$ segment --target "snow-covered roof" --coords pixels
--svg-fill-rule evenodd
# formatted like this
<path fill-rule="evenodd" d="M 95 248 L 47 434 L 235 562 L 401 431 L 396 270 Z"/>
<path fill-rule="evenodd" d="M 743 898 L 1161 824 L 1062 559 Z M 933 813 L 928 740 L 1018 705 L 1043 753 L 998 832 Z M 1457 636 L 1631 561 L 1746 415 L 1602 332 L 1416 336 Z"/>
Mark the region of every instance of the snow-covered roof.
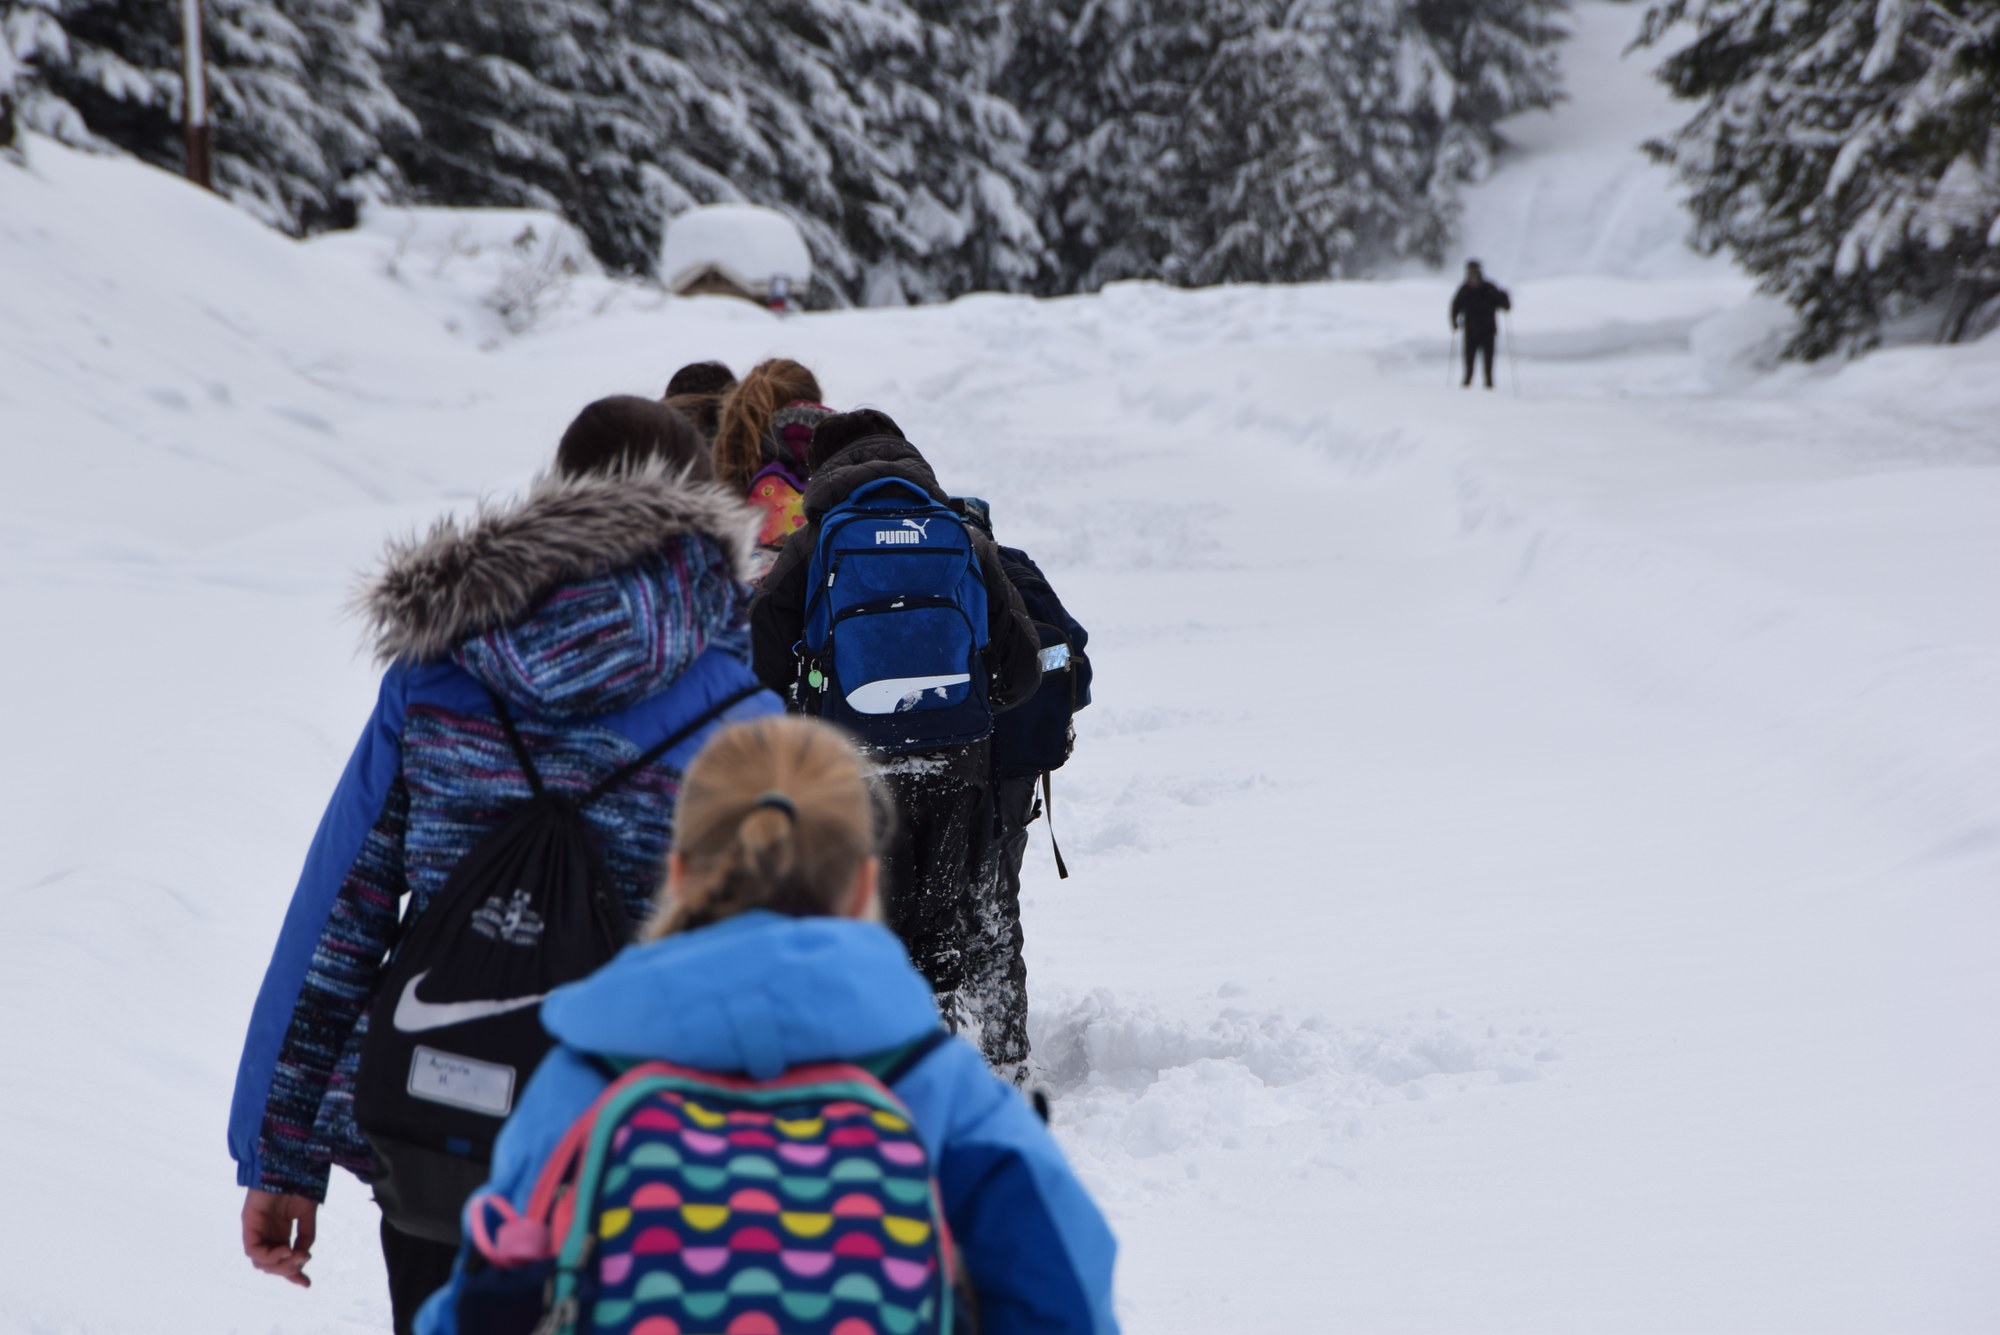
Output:
<path fill-rule="evenodd" d="M 675 216 L 668 223 L 658 271 L 670 290 L 678 291 L 711 272 L 755 295 L 765 295 L 774 279 L 786 278 L 795 292 L 809 284 L 813 273 L 810 253 L 800 229 L 789 217 L 775 210 L 754 205 L 724 204 L 697 207 Z"/>

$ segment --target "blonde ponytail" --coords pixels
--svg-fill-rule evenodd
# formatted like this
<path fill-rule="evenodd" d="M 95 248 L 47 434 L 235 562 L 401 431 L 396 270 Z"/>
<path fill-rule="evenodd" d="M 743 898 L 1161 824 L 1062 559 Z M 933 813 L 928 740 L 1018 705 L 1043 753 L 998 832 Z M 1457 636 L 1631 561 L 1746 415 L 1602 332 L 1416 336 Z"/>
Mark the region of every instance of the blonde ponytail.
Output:
<path fill-rule="evenodd" d="M 764 464 L 764 441 L 779 410 L 792 402 L 820 402 L 821 388 L 810 370 L 794 360 L 773 359 L 758 364 L 724 398 L 713 446 L 713 464 L 717 481 L 739 494 L 747 495 L 751 481 Z"/>
<path fill-rule="evenodd" d="M 764 909 L 798 917 L 841 914 L 860 868 L 876 850 L 875 805 L 861 757 L 837 730 L 804 718 L 772 717 L 730 727 L 717 734 L 688 769 L 676 812 L 675 851 L 682 863 L 678 884 L 662 891 L 656 913 L 642 936 L 649 940 L 719 922 L 744 911 Z"/>

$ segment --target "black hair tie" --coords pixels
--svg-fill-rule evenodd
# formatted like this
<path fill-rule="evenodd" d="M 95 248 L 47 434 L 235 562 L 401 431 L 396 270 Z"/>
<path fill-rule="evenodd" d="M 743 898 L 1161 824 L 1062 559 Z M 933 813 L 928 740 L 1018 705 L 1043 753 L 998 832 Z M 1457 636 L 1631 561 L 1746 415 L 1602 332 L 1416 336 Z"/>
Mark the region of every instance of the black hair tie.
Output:
<path fill-rule="evenodd" d="M 779 811 L 784 814 L 789 821 L 796 823 L 798 814 L 795 803 L 787 795 L 774 790 L 763 793 L 753 805 L 753 810 L 770 809 Z"/>

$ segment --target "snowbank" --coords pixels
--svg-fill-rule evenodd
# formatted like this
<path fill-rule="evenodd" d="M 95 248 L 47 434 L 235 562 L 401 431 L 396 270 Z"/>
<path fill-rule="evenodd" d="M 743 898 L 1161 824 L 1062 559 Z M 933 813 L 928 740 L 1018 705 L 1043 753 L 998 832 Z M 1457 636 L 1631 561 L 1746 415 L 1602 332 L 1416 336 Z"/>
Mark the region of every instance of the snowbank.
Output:
<path fill-rule="evenodd" d="M 315 247 L 347 254 L 406 288 L 450 330 L 488 348 L 556 318 L 610 298 L 613 292 L 581 232 L 557 215 L 541 210 L 406 208 L 370 206 L 354 231 L 328 234 L 314 240 Z"/>

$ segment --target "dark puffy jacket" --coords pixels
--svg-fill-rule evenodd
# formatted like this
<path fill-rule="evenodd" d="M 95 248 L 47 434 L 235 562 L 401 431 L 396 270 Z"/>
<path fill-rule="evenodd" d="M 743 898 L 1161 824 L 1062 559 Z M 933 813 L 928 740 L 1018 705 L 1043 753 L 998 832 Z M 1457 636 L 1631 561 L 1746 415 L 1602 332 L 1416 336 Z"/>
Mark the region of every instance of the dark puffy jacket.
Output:
<path fill-rule="evenodd" d="M 1496 331 L 1497 311 L 1511 310 L 1511 299 L 1506 291 L 1489 282 L 1483 281 L 1477 284 L 1465 283 L 1456 291 L 1451 308 L 1452 323 L 1456 328 L 1462 319 L 1468 336 L 1475 339 L 1491 339 Z"/>
<path fill-rule="evenodd" d="M 353 1122 L 352 1099 L 368 1005 L 403 909 L 419 914 L 459 860 L 531 792 L 492 711 L 489 689 L 506 701 L 549 789 L 576 794 L 754 682 L 747 660 L 745 571 L 755 517 L 722 487 L 682 484 L 656 472 L 619 478 L 543 479 L 518 506 L 436 526 L 425 539 L 397 546 L 363 602 L 387 668 L 377 704 L 312 843 L 248 1028 L 228 1131 L 241 1185 L 323 1199 L 331 1164 L 369 1176 L 370 1156 Z M 648 913 L 670 837 L 681 772 L 706 736 L 698 734 L 586 809 L 614 882 L 635 922 Z M 730 720 L 778 712 L 779 701 L 761 692 L 730 710 Z"/>
<path fill-rule="evenodd" d="M 795 647 L 802 640 L 808 592 L 808 570 L 818 539 L 820 521 L 837 505 L 865 484 L 893 476 L 916 483 L 942 504 L 950 501 L 919 451 L 907 441 L 892 437 L 872 437 L 857 441 L 820 467 L 805 492 L 806 526 L 791 537 L 758 590 L 751 609 L 753 660 L 758 677 L 781 695 L 791 687 L 798 667 Z M 1040 683 L 1039 640 L 1020 598 L 1005 575 L 996 546 L 978 527 L 969 528 L 988 591 L 989 622 L 986 661 L 991 677 L 990 699 L 995 712 L 1007 710 L 1031 697 Z"/>

